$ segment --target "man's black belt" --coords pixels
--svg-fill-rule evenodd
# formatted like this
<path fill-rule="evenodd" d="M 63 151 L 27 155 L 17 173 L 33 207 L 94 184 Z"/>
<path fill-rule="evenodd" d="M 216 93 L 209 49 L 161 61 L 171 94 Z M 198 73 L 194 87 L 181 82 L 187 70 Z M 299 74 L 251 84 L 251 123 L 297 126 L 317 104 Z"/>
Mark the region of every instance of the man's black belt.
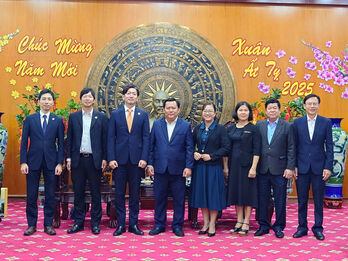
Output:
<path fill-rule="evenodd" d="M 90 153 L 80 153 L 80 157 L 90 157 L 93 155 Z"/>

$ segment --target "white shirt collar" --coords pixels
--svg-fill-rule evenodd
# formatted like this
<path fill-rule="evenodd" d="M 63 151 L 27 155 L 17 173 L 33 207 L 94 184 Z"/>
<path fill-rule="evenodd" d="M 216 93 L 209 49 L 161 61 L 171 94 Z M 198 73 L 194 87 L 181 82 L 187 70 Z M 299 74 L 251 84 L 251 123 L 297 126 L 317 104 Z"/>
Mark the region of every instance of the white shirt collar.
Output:
<path fill-rule="evenodd" d="M 168 119 L 165 119 L 166 123 L 168 124 L 176 124 L 178 117 L 172 122 L 170 123 L 166 120 Z"/>
<path fill-rule="evenodd" d="M 82 115 L 86 115 L 91 116 L 93 113 L 93 107 L 92 110 L 88 113 L 86 113 L 82 108 Z"/>
<path fill-rule="evenodd" d="M 314 118 L 312 119 L 307 115 L 306 114 L 307 118 L 307 121 L 314 121 L 315 122 L 317 118 L 318 115 L 316 114 Z"/>
<path fill-rule="evenodd" d="M 129 109 L 133 110 L 131 111 L 134 112 L 135 110 L 135 106 L 134 106 L 130 108 L 128 108 L 125 104 L 124 106 L 126 113 L 128 110 Z"/>
<path fill-rule="evenodd" d="M 45 115 L 47 115 L 47 119 L 49 119 L 50 113 L 51 112 L 45 113 L 47 114 L 43 113 L 40 109 L 40 118 L 41 118 Z"/>

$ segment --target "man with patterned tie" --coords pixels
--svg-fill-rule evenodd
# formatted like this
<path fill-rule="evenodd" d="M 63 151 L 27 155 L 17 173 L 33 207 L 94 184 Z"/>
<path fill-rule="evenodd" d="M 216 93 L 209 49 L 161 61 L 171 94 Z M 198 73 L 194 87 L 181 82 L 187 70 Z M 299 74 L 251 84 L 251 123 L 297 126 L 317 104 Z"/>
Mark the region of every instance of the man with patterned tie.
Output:
<path fill-rule="evenodd" d="M 137 235 L 144 235 L 143 231 L 138 226 L 139 202 L 139 193 L 141 177 L 147 164 L 149 145 L 149 120 L 147 112 L 136 107 L 136 103 L 139 95 L 139 91 L 135 85 L 130 85 L 123 88 L 122 95 L 124 105 L 111 113 L 110 118 L 108 132 L 108 138 L 107 153 L 109 165 L 113 170 L 115 185 L 115 200 L 117 221 L 118 225 L 113 235 L 118 236 L 126 231 L 125 225 L 126 215 L 125 199 L 126 187 L 127 181 L 129 185 L 129 227 L 128 231 Z"/>
<path fill-rule="evenodd" d="M 38 211 L 37 203 L 39 183 L 42 171 L 44 176 L 44 193 L 45 197 L 44 210 L 44 232 L 49 235 L 55 235 L 56 233 L 52 226 L 54 214 L 55 201 L 56 175 L 61 175 L 64 155 L 64 125 L 62 119 L 50 112 L 54 102 L 54 95 L 52 91 L 48 89 L 43 89 L 38 96 L 38 101 L 40 108 L 40 112 L 27 116 L 24 122 L 21 141 L 20 154 L 21 172 L 26 175 L 27 193 L 27 200 L 26 211 L 28 227 L 23 234 L 27 236 L 34 234 L 36 230 Z"/>

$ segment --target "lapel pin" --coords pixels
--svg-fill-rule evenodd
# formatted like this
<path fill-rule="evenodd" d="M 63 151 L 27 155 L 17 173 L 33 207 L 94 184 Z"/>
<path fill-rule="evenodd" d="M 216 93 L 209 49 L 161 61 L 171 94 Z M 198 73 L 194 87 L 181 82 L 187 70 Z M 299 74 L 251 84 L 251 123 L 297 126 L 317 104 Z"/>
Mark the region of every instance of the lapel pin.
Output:
<path fill-rule="evenodd" d="M 52 120 L 55 120 L 55 118 L 52 118 Z"/>
<path fill-rule="evenodd" d="M 140 112 L 138 112 L 138 115 L 140 115 Z"/>
<path fill-rule="evenodd" d="M 96 119 L 99 117 L 95 116 L 95 120 Z"/>

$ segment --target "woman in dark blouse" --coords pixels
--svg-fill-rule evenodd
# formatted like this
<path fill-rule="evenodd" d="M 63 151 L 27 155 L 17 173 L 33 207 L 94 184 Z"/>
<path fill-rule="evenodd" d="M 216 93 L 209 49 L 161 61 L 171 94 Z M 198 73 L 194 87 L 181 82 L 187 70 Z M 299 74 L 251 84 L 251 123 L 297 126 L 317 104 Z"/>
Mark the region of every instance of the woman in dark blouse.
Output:
<path fill-rule="evenodd" d="M 229 141 L 226 130 L 222 125 L 218 124 L 215 119 L 216 113 L 216 106 L 210 103 L 203 106 L 203 122 L 195 128 L 193 133 L 195 148 L 194 157 L 195 161 L 195 165 L 192 176 L 191 187 L 191 192 L 190 207 L 201 208 L 204 221 L 203 227 L 199 232 L 200 236 L 207 233 L 209 237 L 214 236 L 216 231 L 215 224 L 218 212 L 226 207 L 226 199 L 224 177 L 222 166 L 222 158 L 228 155 L 229 147 Z"/>
<path fill-rule="evenodd" d="M 238 233 L 242 236 L 248 234 L 249 228 L 249 221 L 252 209 L 257 207 L 257 195 L 256 170 L 259 159 L 260 151 L 260 136 L 257 127 L 250 122 L 252 119 L 252 110 L 250 105 L 246 102 L 239 102 L 236 106 L 233 115 L 236 124 L 229 127 L 227 131 L 231 144 L 231 149 L 228 159 L 224 157 L 224 172 L 227 177 L 228 175 L 227 198 L 227 206 L 235 205 L 237 216 L 237 222 L 234 228 L 229 232 L 234 233 Z"/>

